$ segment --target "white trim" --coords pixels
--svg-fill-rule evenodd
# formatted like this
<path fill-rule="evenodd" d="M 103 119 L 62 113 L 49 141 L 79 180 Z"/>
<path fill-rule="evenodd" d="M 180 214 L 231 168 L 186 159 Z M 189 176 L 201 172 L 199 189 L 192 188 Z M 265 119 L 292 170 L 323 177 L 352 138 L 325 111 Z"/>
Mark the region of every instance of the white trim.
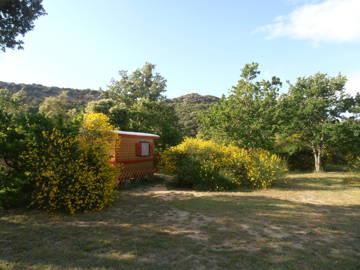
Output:
<path fill-rule="evenodd" d="M 125 131 L 115 130 L 112 132 L 118 133 L 116 134 L 124 135 L 139 136 L 143 136 L 147 137 L 147 136 L 151 137 L 155 137 L 160 138 L 160 136 L 155 134 L 146 133 L 136 132 L 131 132 Z"/>

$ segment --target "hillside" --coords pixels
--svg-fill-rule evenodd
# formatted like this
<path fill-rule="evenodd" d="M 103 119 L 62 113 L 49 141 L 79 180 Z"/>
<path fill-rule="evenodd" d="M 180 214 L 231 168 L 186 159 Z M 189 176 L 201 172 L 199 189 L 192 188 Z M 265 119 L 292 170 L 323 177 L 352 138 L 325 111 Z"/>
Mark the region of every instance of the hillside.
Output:
<path fill-rule="evenodd" d="M 9 89 L 13 95 L 23 89 L 26 95 L 24 102 L 28 105 L 31 112 L 37 112 L 40 105 L 46 97 L 59 95 L 62 91 L 67 91 L 72 108 L 78 108 L 85 107 L 88 102 L 102 98 L 101 97 L 101 92 L 97 90 L 86 89 L 82 90 L 70 88 L 49 87 L 38 84 L 20 84 L 4 82 L 0 81 L 0 89 Z M 186 136 L 194 136 L 197 134 L 198 126 L 197 121 L 199 112 L 206 110 L 213 104 L 219 100 L 217 97 L 209 95 L 204 96 L 194 93 L 192 93 L 168 100 L 174 107 L 179 118 L 183 131 Z"/>
<path fill-rule="evenodd" d="M 87 89 L 82 90 L 69 88 L 50 87 L 37 84 L 20 84 L 4 82 L 0 81 L 0 89 L 6 89 L 10 90 L 12 94 L 22 90 L 26 93 L 25 102 L 29 107 L 30 111 L 37 112 L 40 104 L 43 102 L 46 97 L 59 95 L 62 91 L 68 91 L 68 96 L 72 107 L 77 108 L 86 106 L 89 101 L 96 100 L 100 98 L 100 91 Z"/>
<path fill-rule="evenodd" d="M 180 123 L 183 127 L 185 135 L 188 136 L 196 136 L 198 129 L 198 123 L 197 123 L 199 112 L 207 110 L 208 108 L 219 100 L 219 98 L 214 96 L 208 95 L 203 96 L 195 93 L 191 93 L 169 100 L 174 105 L 175 109 L 180 121 Z"/>

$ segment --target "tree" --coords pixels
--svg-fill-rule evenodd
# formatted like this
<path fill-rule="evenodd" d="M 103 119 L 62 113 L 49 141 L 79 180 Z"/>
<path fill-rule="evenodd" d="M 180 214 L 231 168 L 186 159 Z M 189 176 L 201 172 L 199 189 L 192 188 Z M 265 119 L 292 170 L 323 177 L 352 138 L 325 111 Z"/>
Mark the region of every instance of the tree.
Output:
<path fill-rule="evenodd" d="M 44 114 L 46 116 L 51 118 L 64 117 L 69 109 L 69 104 L 68 93 L 65 91 L 56 96 L 53 96 L 45 98 L 45 99 L 39 108 L 39 112 Z"/>
<path fill-rule="evenodd" d="M 146 63 L 141 69 L 137 69 L 130 75 L 128 75 L 128 72 L 124 70 L 120 71 L 119 74 L 121 78 L 117 81 L 113 79 L 107 92 L 107 96 L 119 103 L 123 103 L 129 106 L 133 104 L 140 99 L 147 99 L 150 101 L 160 101 L 166 98 L 162 95 L 166 90 L 166 80 L 158 73 L 154 73 L 155 65 L 150 63 Z"/>
<path fill-rule="evenodd" d="M 182 137 L 176 113 L 172 105 L 168 102 L 163 94 L 166 90 L 166 81 L 159 73 L 155 73 L 155 65 L 146 62 L 143 67 L 134 71 L 130 75 L 125 71 L 120 71 L 120 80 L 112 80 L 108 90 L 103 93 L 105 99 L 93 102 L 87 105 L 87 112 L 100 112 L 106 114 L 110 119 L 110 123 L 119 129 L 133 131 L 155 133 L 160 135 L 160 139 L 157 141 L 158 149 L 162 149 L 180 142 Z"/>
<path fill-rule="evenodd" d="M 0 48 L 3 52 L 7 48 L 12 48 L 22 49 L 23 41 L 17 38 L 20 35 L 25 36 L 23 35 L 34 28 L 34 21 L 39 17 L 46 14 L 46 13 L 42 5 L 42 0 L 0 0 Z"/>
<path fill-rule="evenodd" d="M 109 99 L 102 99 L 95 101 L 89 102 L 85 110 L 86 110 L 87 113 L 101 113 L 106 114 L 109 118 L 109 122 L 113 125 L 121 129 L 127 129 L 129 126 L 129 113 L 128 109 L 125 104 L 122 103 L 118 104 L 112 99 L 108 98 Z"/>
<path fill-rule="evenodd" d="M 343 134 L 341 127 L 341 120 L 345 118 L 344 114 L 354 105 L 354 99 L 344 93 L 344 87 L 347 78 L 341 75 L 334 77 L 330 77 L 322 73 L 318 73 L 312 76 L 299 78 L 295 84 L 290 86 L 288 94 L 284 94 L 280 99 L 278 115 L 279 122 L 282 127 L 282 133 L 286 136 L 297 134 L 303 146 L 310 148 L 313 151 L 315 170 L 317 172 L 321 171 L 322 167 L 321 159 L 325 150 L 332 146 L 335 142 L 335 138 Z"/>
<path fill-rule="evenodd" d="M 250 148 L 260 148 L 272 150 L 275 138 L 276 127 L 276 122 L 274 115 L 276 110 L 278 93 L 281 83 L 279 78 L 273 77 L 270 81 L 266 80 L 256 80 L 260 73 L 257 63 L 251 63 L 244 66 L 241 73 L 241 77 L 236 86 L 233 87 L 228 97 L 223 96 L 219 102 L 213 106 L 201 116 L 200 123 L 201 127 L 200 132 L 202 137 L 213 139 L 227 143 L 234 143 L 241 147 Z"/>
<path fill-rule="evenodd" d="M 0 111 L 4 112 L 5 113 L 13 115 L 15 114 L 24 113 L 26 110 L 26 105 L 20 103 L 20 101 L 24 98 L 23 93 L 16 93 L 12 95 L 10 91 L 6 89 L 0 89 Z"/>

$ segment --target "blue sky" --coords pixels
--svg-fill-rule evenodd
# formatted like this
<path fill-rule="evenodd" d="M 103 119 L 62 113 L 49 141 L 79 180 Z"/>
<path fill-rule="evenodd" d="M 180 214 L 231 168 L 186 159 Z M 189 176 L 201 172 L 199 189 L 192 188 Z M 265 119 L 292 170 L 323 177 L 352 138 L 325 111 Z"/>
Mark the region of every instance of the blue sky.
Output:
<path fill-rule="evenodd" d="M 166 78 L 168 87 L 167 96 L 174 97 L 193 92 L 220 96 L 227 93 L 231 86 L 236 84 L 243 64 L 250 62 L 259 62 L 263 78 L 269 78 L 274 75 L 279 76 L 283 81 L 288 80 L 294 82 L 297 77 L 311 75 L 318 71 L 334 75 L 340 72 L 349 77 L 348 89 L 354 93 L 360 89 L 360 0 L 218 0 L 75 0 L 44 0 L 43 4 L 48 14 L 36 20 L 35 29 L 25 35 L 25 50 L 8 50 L 4 53 L 0 51 L 0 80 L 21 83 L 36 83 L 52 86 L 78 88 L 105 89 L 111 78 L 117 79 L 119 70 L 133 70 L 149 62 L 157 65 L 157 71 Z"/>

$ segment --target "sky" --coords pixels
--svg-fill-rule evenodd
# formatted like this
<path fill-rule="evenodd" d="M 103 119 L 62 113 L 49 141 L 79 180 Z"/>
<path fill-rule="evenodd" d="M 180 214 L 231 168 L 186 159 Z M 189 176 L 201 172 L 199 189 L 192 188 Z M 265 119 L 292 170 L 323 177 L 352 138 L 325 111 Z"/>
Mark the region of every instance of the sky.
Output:
<path fill-rule="evenodd" d="M 283 82 L 288 80 L 293 83 L 299 77 L 312 75 L 317 72 L 322 72 L 334 77 L 340 72 L 348 78 L 347 91 L 353 94 L 360 91 L 360 15 L 360 0 L 159 0 L 44 0 L 43 4 L 48 15 L 40 17 L 35 23 L 35 28 L 24 36 L 24 50 L 8 50 L 0 53 L 0 81 L 23 83 L 34 83 L 52 86 L 85 89 L 106 89 L 111 80 L 119 78 L 118 71 L 123 70 L 133 71 L 147 62 L 155 64 L 157 72 L 167 79 L 167 96 L 171 98 L 194 92 L 204 95 L 208 94 L 218 96 L 229 94 L 229 89 L 238 82 L 241 68 L 247 63 L 259 62 L 262 78 L 269 79 L 273 76 L 279 76 Z"/>

